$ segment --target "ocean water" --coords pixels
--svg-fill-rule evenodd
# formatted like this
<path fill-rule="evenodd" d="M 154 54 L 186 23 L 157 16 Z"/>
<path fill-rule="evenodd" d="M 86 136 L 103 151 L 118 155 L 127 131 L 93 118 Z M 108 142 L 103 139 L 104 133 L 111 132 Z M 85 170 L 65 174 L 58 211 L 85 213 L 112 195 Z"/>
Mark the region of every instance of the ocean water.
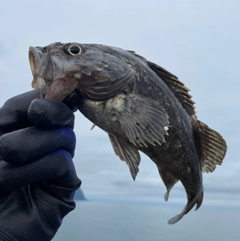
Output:
<path fill-rule="evenodd" d="M 60 228 L 53 241 L 171 241 L 240 241 L 240 208 L 202 206 L 197 212 L 191 211 L 186 215 L 177 223 L 173 225 L 168 225 L 167 222 L 170 218 L 181 212 L 182 206 L 153 205 L 146 204 L 99 202 L 78 201 L 76 209 L 65 218 Z"/>

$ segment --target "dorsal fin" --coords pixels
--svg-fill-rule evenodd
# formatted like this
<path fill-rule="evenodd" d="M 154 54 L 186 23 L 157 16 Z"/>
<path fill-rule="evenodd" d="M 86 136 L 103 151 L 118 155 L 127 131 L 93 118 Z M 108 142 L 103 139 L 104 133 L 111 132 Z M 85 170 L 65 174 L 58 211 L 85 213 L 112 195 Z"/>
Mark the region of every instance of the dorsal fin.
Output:
<path fill-rule="evenodd" d="M 189 93 L 188 94 L 189 90 L 183 83 L 179 81 L 177 77 L 169 72 L 163 68 L 151 62 L 147 61 L 148 66 L 161 78 L 174 94 L 179 101 L 182 105 L 189 115 L 190 116 L 196 115 L 195 114 L 195 109 L 194 104 L 195 104 L 191 98 L 192 97 Z"/>
<path fill-rule="evenodd" d="M 221 165 L 222 162 L 225 156 L 227 148 L 226 142 L 225 141 L 219 133 L 210 128 L 205 124 L 197 119 L 197 124 L 198 136 L 200 140 L 199 144 L 201 145 L 201 154 L 200 152 L 201 157 L 201 161 L 202 171 L 205 172 L 212 172 L 216 169 L 216 165 Z"/>

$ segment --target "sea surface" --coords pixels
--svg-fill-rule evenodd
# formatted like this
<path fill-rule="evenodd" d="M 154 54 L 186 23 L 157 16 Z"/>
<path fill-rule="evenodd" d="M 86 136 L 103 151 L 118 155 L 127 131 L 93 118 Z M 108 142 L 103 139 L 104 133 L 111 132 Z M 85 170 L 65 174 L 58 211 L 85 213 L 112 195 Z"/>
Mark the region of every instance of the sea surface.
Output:
<path fill-rule="evenodd" d="M 170 218 L 181 212 L 183 206 L 174 206 L 155 204 L 122 203 L 106 202 L 77 201 L 77 208 L 64 219 L 63 223 L 53 241 L 171 241 L 240 241 L 240 208 L 224 207 L 203 206 L 196 212 L 192 210 L 177 223 L 173 225 L 168 225 L 167 222 Z"/>

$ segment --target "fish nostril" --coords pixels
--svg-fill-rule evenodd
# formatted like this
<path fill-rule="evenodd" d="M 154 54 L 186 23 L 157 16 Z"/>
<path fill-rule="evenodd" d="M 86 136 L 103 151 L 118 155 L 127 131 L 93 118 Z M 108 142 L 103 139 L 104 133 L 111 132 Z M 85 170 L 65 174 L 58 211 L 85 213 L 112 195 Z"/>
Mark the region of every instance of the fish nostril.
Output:
<path fill-rule="evenodd" d="M 42 53 L 47 53 L 47 51 L 46 47 L 44 47 L 41 49 Z"/>

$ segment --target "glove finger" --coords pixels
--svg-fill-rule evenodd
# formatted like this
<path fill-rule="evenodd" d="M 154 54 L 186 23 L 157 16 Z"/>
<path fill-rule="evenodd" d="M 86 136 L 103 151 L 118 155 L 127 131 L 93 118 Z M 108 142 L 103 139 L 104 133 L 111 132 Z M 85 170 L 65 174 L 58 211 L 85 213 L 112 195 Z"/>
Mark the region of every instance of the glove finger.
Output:
<path fill-rule="evenodd" d="M 77 177 L 71 154 L 63 150 L 58 150 L 40 159 L 30 163 L 23 165 L 15 166 L 4 161 L 0 162 L 0 191 L 4 191 L 18 188 L 23 186 L 30 185 L 35 183 L 48 182 L 53 182 L 59 186 L 70 187 L 75 187 L 80 184 L 80 180 Z"/>
<path fill-rule="evenodd" d="M 31 103 L 28 110 L 28 117 L 32 125 L 40 127 L 49 128 L 57 127 L 66 126 L 73 128 L 74 124 L 74 116 L 72 110 L 65 104 L 61 102 L 56 100 L 42 99 L 36 99 L 31 102 Z"/>
<path fill-rule="evenodd" d="M 33 90 L 20 95 L 14 97 L 6 101 L 4 105 L 0 109 L 0 136 L 5 133 L 7 133 L 18 129 L 23 128 L 29 125 L 29 123 L 27 115 L 28 108 L 30 104 L 33 99 L 39 98 L 40 95 L 39 90 Z"/>
<path fill-rule="evenodd" d="M 4 135 L 0 137 L 0 155 L 3 160 L 9 163 L 16 164 L 22 164 L 34 160 L 38 159 L 54 151 L 59 149 L 63 149 L 69 152 L 73 158 L 74 154 L 76 140 L 74 132 L 69 127 L 65 127 L 57 129 L 45 129 L 34 127 L 29 127 L 24 129 L 18 130 Z"/>

